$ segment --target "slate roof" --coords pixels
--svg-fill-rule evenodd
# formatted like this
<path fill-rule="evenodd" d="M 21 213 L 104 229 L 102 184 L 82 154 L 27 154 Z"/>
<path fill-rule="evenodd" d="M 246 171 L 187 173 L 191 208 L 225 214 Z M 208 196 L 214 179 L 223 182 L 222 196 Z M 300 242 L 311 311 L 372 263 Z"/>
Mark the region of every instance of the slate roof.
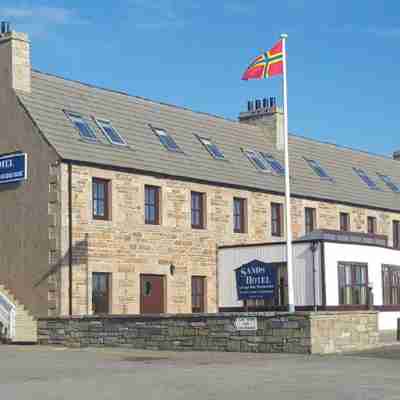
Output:
<path fill-rule="evenodd" d="M 32 71 L 32 92 L 28 94 L 19 92 L 18 97 L 45 137 L 63 159 L 100 164 L 108 166 L 127 168 L 150 173 L 157 173 L 214 183 L 239 186 L 251 189 L 283 193 L 284 188 L 283 177 L 257 171 L 242 152 L 241 148 L 265 151 L 272 154 L 279 160 L 283 161 L 283 154 L 275 150 L 273 144 L 261 128 L 202 113 L 72 81 L 36 71 Z M 400 162 L 389 158 L 296 136 L 290 135 L 292 190 L 293 195 L 389 210 L 400 211 L 400 195 L 393 192 L 376 176 L 377 172 L 391 176 L 396 183 L 400 184 Z M 63 110 L 76 111 L 90 121 L 100 143 L 89 143 L 81 139 L 78 132 L 65 115 Z M 126 147 L 111 145 L 91 120 L 92 116 L 110 120 L 130 146 Z M 171 153 L 161 145 L 158 138 L 148 125 L 168 130 L 184 153 Z M 214 160 L 194 134 L 211 139 L 225 154 L 227 161 Z M 334 182 L 321 180 L 305 162 L 304 157 L 317 160 L 333 178 Z M 353 171 L 353 167 L 363 168 L 378 184 L 380 190 L 370 190 Z"/>

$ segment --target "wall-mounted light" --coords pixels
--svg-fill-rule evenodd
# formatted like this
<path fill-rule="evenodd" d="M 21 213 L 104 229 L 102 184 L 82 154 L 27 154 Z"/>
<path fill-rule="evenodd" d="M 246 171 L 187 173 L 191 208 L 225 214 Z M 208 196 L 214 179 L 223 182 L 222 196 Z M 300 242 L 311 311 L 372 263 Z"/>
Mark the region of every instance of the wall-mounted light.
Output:
<path fill-rule="evenodd" d="M 173 276 L 175 272 L 176 267 L 175 266 L 175 265 L 171 263 L 170 266 L 170 274 Z"/>

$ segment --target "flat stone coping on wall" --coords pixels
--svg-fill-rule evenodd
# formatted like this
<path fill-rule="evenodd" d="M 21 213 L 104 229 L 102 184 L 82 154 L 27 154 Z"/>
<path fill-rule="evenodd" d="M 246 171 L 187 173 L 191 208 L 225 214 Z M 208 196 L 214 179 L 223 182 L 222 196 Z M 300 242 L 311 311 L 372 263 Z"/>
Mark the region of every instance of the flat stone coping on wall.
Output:
<path fill-rule="evenodd" d="M 241 313 L 133 315 L 77 316 L 39 319 L 38 324 L 39 343 L 72 346 L 118 346 L 158 350 L 191 350 L 259 352 L 312 353 L 331 353 L 349 351 L 357 351 L 375 347 L 378 343 L 377 315 L 376 311 L 342 312 L 259 312 Z"/>

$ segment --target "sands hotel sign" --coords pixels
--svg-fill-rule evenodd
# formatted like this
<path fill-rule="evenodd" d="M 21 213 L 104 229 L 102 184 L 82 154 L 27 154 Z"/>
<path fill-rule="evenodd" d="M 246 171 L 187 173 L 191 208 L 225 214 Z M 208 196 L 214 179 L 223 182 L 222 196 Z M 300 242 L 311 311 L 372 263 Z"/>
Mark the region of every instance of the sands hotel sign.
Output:
<path fill-rule="evenodd" d="M 0 156 L 0 184 L 4 184 L 23 181 L 27 179 L 27 154 L 18 152 L 18 153 L 9 154 Z"/>

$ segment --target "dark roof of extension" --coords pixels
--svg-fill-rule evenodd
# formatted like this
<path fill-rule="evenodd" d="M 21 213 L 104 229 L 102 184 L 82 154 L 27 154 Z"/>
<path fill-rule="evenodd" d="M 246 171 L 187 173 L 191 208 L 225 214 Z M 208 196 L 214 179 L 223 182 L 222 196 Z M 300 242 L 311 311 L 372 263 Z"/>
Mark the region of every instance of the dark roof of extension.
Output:
<path fill-rule="evenodd" d="M 283 177 L 257 171 L 242 152 L 241 148 L 267 151 L 282 161 L 283 154 L 276 150 L 261 128 L 186 109 L 112 91 L 34 71 L 32 75 L 32 90 L 30 94 L 18 93 L 19 98 L 45 137 L 63 159 L 97 164 L 208 182 L 235 186 L 262 191 L 283 193 L 284 188 Z M 400 195 L 393 192 L 377 177 L 376 172 L 391 176 L 396 183 L 400 184 L 400 163 L 390 158 L 290 135 L 292 194 L 298 196 L 339 202 L 386 210 L 400 211 Z M 64 114 L 63 110 L 79 112 L 88 121 L 99 139 L 99 143 L 90 143 L 81 139 L 78 132 Z M 130 146 L 126 147 L 111 145 L 91 120 L 92 116 L 110 120 Z M 174 138 L 184 153 L 170 152 L 164 148 L 148 125 L 166 129 Z M 206 150 L 194 134 L 209 138 L 224 152 L 227 161 L 215 160 Z M 318 160 L 335 182 L 321 180 L 305 162 L 304 157 Z M 353 166 L 363 168 L 382 190 L 370 190 L 353 170 Z"/>

